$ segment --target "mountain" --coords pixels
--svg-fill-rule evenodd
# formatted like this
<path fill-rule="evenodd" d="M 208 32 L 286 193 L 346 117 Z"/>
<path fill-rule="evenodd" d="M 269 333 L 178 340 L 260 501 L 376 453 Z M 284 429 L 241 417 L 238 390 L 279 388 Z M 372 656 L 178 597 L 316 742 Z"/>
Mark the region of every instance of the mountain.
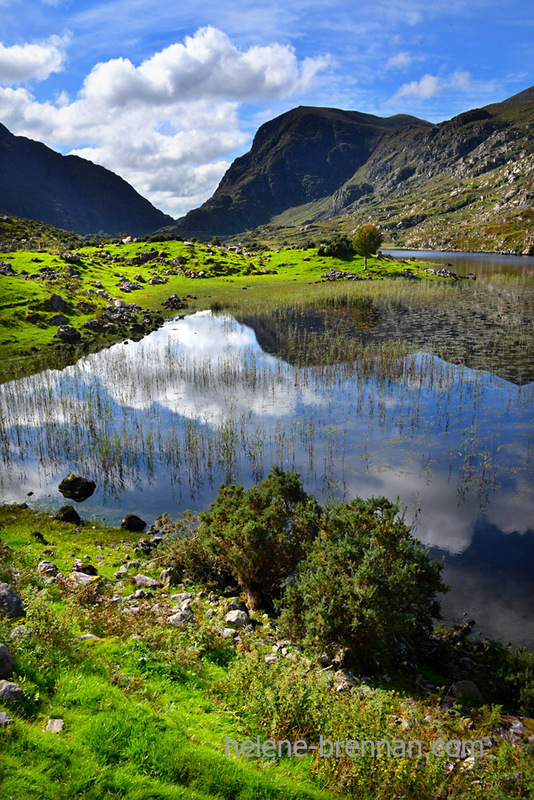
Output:
<path fill-rule="evenodd" d="M 81 234 L 104 232 L 114 235 L 124 233 L 141 235 L 171 223 L 173 219 L 157 209 L 121 178 L 103 167 L 74 155 L 63 156 L 43 144 L 24 137 L 14 135 L 0 123 L 0 213 L 37 220 Z"/>
<path fill-rule="evenodd" d="M 469 111 L 436 125 L 417 118 L 400 115 L 388 118 L 328 108 L 298 107 L 259 127 L 250 152 L 233 162 L 213 196 L 198 209 L 191 211 L 171 228 L 175 233 L 205 239 L 214 235 L 234 235 L 262 226 L 304 225 L 309 236 L 315 229 L 349 231 L 356 225 L 371 221 L 379 224 L 399 244 L 421 247 L 445 247 L 534 253 L 534 185 L 534 86 L 502 102 Z"/>
<path fill-rule="evenodd" d="M 397 138 L 407 146 L 416 133 L 432 127 L 430 123 L 413 117 L 399 116 L 383 119 L 354 111 L 300 106 L 262 125 L 254 138 L 250 152 L 234 161 L 224 176 L 213 197 L 196 210 L 190 211 L 175 227 L 175 231 L 203 237 L 216 233 L 226 235 L 240 232 L 265 223 L 288 208 L 303 205 L 332 194 L 364 164 L 381 143 Z M 367 189 L 359 187 L 359 191 L 364 195 Z"/>

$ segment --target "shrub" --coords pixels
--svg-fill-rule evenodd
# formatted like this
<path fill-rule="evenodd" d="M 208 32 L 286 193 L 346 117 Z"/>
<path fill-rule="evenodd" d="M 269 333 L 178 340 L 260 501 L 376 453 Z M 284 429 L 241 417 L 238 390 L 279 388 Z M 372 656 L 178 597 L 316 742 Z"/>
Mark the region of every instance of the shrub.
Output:
<path fill-rule="evenodd" d="M 287 588 L 282 603 L 281 627 L 286 633 L 299 639 L 308 647 L 318 652 L 325 651 L 330 655 L 340 648 L 347 648 L 349 660 L 356 664 L 371 665 L 389 660 L 401 643 L 418 647 L 432 630 L 432 619 L 439 616 L 439 605 L 434 595 L 447 590 L 440 577 L 441 565 L 433 561 L 412 536 L 409 528 L 399 516 L 399 508 L 384 498 L 371 498 L 338 505 L 325 514 L 322 530 L 314 542 L 307 557 L 300 565 L 294 580 Z"/>
<path fill-rule="evenodd" d="M 221 485 L 216 499 L 210 506 L 209 511 L 201 513 L 201 525 L 199 534 L 218 561 L 239 583 L 250 608 L 271 607 L 273 599 L 279 594 L 280 583 L 292 573 L 319 530 L 320 506 L 314 498 L 307 495 L 297 473 L 285 472 L 275 465 L 264 481 L 246 490 L 240 485 Z"/>

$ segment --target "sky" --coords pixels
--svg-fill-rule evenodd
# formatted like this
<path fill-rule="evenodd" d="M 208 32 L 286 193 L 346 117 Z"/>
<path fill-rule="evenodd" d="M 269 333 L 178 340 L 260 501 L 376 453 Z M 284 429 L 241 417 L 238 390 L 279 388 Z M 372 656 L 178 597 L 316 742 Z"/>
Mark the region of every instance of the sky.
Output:
<path fill-rule="evenodd" d="M 116 172 L 161 210 L 178 218 L 210 197 L 234 158 L 248 151 L 260 124 L 299 105 L 324 106 L 356 110 L 384 117 L 403 112 L 437 123 L 467 110 L 506 99 L 534 84 L 534 7 L 531 0 L 355 0 L 204 0 L 200 3 L 159 0 L 0 0 L 0 121 L 13 133 L 38 140 L 62 153 L 79 155 Z"/>

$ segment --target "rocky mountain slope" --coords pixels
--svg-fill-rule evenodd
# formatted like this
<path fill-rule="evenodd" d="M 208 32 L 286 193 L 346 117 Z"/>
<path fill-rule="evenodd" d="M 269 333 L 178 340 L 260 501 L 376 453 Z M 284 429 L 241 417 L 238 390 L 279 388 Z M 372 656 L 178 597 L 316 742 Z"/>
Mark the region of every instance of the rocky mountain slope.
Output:
<path fill-rule="evenodd" d="M 534 253 L 534 87 L 502 102 L 466 112 L 437 126 L 412 117 L 400 116 L 383 119 L 355 112 L 299 107 L 263 125 L 255 135 L 251 152 L 233 162 L 212 198 L 178 222 L 173 231 L 190 236 L 232 235 L 263 225 L 304 224 L 313 232 L 314 223 L 330 220 L 332 230 L 347 230 L 368 220 L 380 224 L 392 240 L 407 246 L 462 248 Z"/>
<path fill-rule="evenodd" d="M 76 156 L 63 156 L 41 143 L 19 136 L 14 136 L 4 125 L 0 124 L 0 213 L 37 220 L 81 234 L 94 233 L 101 231 L 115 235 L 123 233 L 142 235 L 172 222 L 172 218 L 164 214 L 134 190 L 132 186 L 109 170 Z"/>

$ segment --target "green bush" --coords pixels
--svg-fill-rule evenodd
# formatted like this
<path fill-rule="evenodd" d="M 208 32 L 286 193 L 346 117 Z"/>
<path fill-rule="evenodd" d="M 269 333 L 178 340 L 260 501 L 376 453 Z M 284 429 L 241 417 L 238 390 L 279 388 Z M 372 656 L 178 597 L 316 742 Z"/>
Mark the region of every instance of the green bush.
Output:
<path fill-rule="evenodd" d="M 307 495 L 297 474 L 286 472 L 275 465 L 264 481 L 246 490 L 240 485 L 221 485 L 216 499 L 210 506 L 209 511 L 200 514 L 201 522 L 199 535 L 221 566 L 237 580 L 250 608 L 269 607 L 279 592 L 280 583 L 293 572 L 317 533 L 322 510 L 315 499 Z"/>
<path fill-rule="evenodd" d="M 354 664 L 372 666 L 389 661 L 402 644 L 420 650 L 421 644 L 432 631 L 432 621 L 440 612 L 436 594 L 447 590 L 440 577 L 441 565 L 433 561 L 412 536 L 410 529 L 399 516 L 399 508 L 384 498 L 371 498 L 338 505 L 325 514 L 320 535 L 315 539 L 305 560 L 300 564 L 294 580 L 287 588 L 282 603 L 281 626 L 285 633 L 300 640 L 310 649 L 332 655 L 341 648 L 348 648 L 348 659 Z"/>

